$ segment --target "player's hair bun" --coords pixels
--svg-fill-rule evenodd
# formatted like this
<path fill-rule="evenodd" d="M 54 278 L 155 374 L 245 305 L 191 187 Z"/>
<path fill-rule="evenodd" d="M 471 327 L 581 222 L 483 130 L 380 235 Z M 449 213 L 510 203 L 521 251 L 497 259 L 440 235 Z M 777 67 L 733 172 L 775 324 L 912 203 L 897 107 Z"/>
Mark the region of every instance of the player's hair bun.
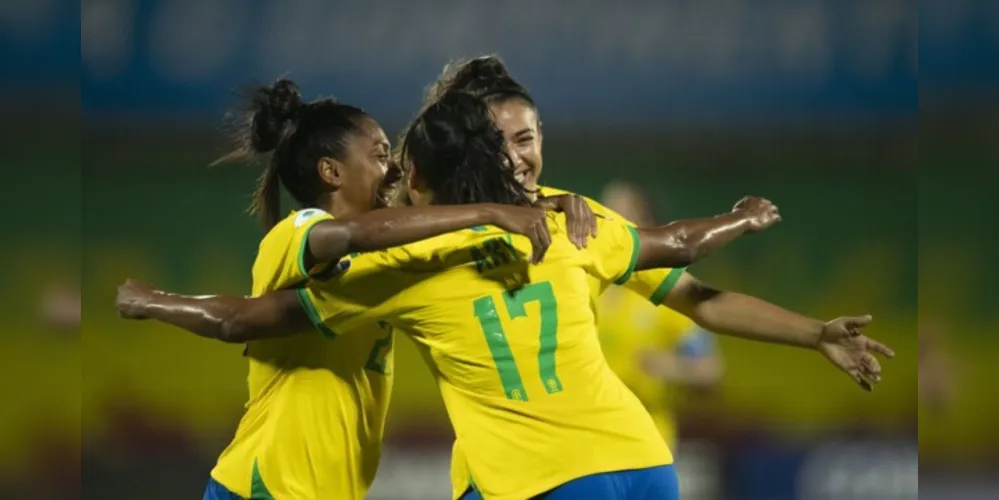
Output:
<path fill-rule="evenodd" d="M 463 69 L 467 74 L 470 79 L 483 80 L 491 80 L 503 78 L 507 78 L 510 76 L 507 67 L 499 57 L 490 55 L 491 56 L 484 56 L 473 59 L 466 64 Z"/>
<path fill-rule="evenodd" d="M 458 66 L 445 90 L 461 90 L 473 92 L 481 92 L 500 85 L 506 85 L 510 78 L 507 67 L 499 57 L 490 55 L 480 57 L 464 62 Z"/>
<path fill-rule="evenodd" d="M 286 79 L 280 79 L 271 85 L 254 89 L 251 96 L 252 132 L 250 139 L 250 144 L 253 150 L 259 153 L 267 152 L 276 149 L 282 138 L 288 134 L 305 105 L 298 87 L 293 81 Z"/>

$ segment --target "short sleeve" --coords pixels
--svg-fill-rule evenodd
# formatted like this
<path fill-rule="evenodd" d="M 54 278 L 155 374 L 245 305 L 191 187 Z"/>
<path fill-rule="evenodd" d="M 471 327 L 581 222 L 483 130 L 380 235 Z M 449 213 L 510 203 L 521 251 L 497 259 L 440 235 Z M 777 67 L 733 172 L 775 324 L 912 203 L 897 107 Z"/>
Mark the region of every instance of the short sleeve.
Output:
<path fill-rule="evenodd" d="M 588 272 L 602 281 L 620 284 L 627 282 L 633 273 L 637 262 L 640 245 L 638 231 L 634 228 L 619 221 L 598 217 L 597 222 L 598 237 L 591 239 L 586 250 L 588 258 Z"/>
<path fill-rule="evenodd" d="M 623 284 L 624 287 L 649 299 L 654 305 L 659 305 L 677 282 L 685 269 L 679 268 L 674 269 L 668 268 L 663 268 L 633 272 Z M 635 227 L 635 224 L 603 205 L 589 198 L 584 198 L 587 204 L 596 215 L 623 222 L 630 227 Z M 550 195 L 561 194 L 566 192 L 543 188 L 552 191 Z"/>
<path fill-rule="evenodd" d="M 330 214 L 318 209 L 306 209 L 293 214 L 271 229 L 261 242 L 253 269 L 254 281 L 254 294 L 258 295 L 266 291 L 298 285 L 305 282 L 310 275 L 326 274 L 332 269 L 336 269 L 339 263 L 331 263 L 312 269 L 305 269 L 305 256 L 309 234 L 316 225 L 324 221 L 334 219 Z"/>
<path fill-rule="evenodd" d="M 341 333 L 357 330 L 359 326 L 392 319 L 397 307 L 399 293 L 407 284 L 400 278 L 398 256 L 386 251 L 363 254 L 345 261 L 343 275 L 327 281 L 311 280 L 305 285 L 296 289 L 300 301 L 312 324 L 324 335 L 333 337 Z"/>
<path fill-rule="evenodd" d="M 630 276 L 627 282 L 623 284 L 624 287 L 644 297 L 646 297 L 654 304 L 659 306 L 679 280 L 685 270 L 684 268 L 661 268 L 636 272 Z"/>

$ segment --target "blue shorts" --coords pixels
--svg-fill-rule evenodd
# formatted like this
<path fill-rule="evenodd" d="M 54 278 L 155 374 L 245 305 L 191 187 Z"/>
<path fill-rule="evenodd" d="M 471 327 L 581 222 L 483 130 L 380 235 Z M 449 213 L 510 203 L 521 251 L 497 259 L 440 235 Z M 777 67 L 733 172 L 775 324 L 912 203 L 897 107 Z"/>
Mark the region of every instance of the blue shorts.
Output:
<path fill-rule="evenodd" d="M 679 489 L 677 476 L 673 465 L 662 466 L 642 469 L 620 471 L 596 474 L 575 479 L 538 496 L 534 500 L 679 500 Z M 460 500 L 481 500 L 484 498 L 476 491 L 471 489 L 462 496 Z"/>
<path fill-rule="evenodd" d="M 213 478 L 209 478 L 208 484 L 203 495 L 203 500 L 246 500 L 232 492 Z"/>

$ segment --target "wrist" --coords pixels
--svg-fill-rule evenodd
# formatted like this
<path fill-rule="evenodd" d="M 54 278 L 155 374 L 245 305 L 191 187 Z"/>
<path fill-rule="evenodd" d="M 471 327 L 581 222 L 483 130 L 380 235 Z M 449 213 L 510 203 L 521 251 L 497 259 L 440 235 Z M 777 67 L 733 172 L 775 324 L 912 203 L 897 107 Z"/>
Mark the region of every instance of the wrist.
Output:
<path fill-rule="evenodd" d="M 549 211 L 562 212 L 564 211 L 563 207 L 560 203 L 561 198 L 557 197 L 562 195 L 547 197 L 542 196 L 538 195 L 530 205 L 535 208 L 540 208 Z"/>
<path fill-rule="evenodd" d="M 145 298 L 146 299 L 138 304 L 138 308 L 140 313 L 147 316 L 153 313 L 155 310 L 164 306 L 164 302 L 169 294 L 159 290 L 151 290 Z"/>
<path fill-rule="evenodd" d="M 502 208 L 502 205 L 491 203 L 483 203 L 479 208 L 476 214 L 475 220 L 473 225 L 496 225 L 500 218 L 499 214 Z"/>
<path fill-rule="evenodd" d="M 806 343 L 806 347 L 818 350 L 823 337 L 823 333 L 825 329 L 826 323 L 817 320 L 813 320 L 813 323 L 808 330 L 808 334 Z"/>
<path fill-rule="evenodd" d="M 740 234 L 750 231 L 752 216 L 747 211 L 741 210 L 735 210 L 733 211 L 716 217 L 726 221 L 730 227 L 736 229 Z"/>

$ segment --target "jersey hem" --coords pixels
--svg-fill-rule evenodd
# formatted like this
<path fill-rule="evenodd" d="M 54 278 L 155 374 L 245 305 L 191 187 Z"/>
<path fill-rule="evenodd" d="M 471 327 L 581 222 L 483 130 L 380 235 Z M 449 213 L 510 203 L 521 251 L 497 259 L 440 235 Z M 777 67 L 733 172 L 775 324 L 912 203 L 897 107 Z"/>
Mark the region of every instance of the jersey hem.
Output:
<path fill-rule="evenodd" d="M 488 497 L 493 500 L 521 500 L 527 498 L 532 498 L 550 491 L 569 482 L 588 476 L 599 474 L 611 473 L 629 470 L 637 470 L 663 466 L 673 465 L 674 460 L 661 459 L 657 460 L 638 461 L 630 464 L 622 464 L 611 467 L 593 467 L 592 469 L 585 467 L 580 468 L 576 471 L 539 484 L 538 487 L 527 488 L 503 495 Z"/>
<path fill-rule="evenodd" d="M 222 479 L 216 474 L 216 468 L 213 468 L 210 472 L 209 477 L 230 492 L 243 498 L 249 498 L 251 492 L 247 490 L 245 494 L 237 488 L 233 488 L 232 486 Z"/>

